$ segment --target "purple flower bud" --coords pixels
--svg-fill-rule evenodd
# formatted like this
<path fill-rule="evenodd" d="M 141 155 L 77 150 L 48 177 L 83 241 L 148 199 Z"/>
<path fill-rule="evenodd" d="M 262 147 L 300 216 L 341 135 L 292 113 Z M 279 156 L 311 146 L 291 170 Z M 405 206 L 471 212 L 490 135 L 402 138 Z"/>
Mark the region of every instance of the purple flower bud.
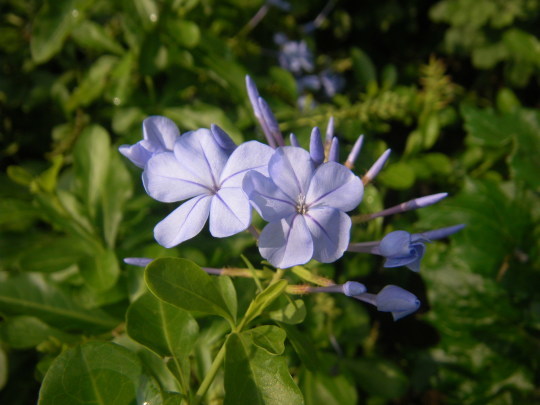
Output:
<path fill-rule="evenodd" d="M 381 241 L 379 247 L 380 255 L 387 257 L 383 267 L 391 268 L 394 267 L 405 266 L 417 273 L 420 269 L 420 263 L 425 251 L 425 246 L 423 242 L 429 241 L 417 235 L 412 235 L 405 231 L 394 231 L 385 236 Z"/>
<path fill-rule="evenodd" d="M 339 142 L 336 136 L 332 140 L 329 151 L 328 156 L 328 161 L 331 162 L 338 162 L 339 160 Z"/>
<path fill-rule="evenodd" d="M 218 126 L 212 123 L 211 127 L 211 131 L 218 145 L 223 149 L 230 155 L 236 148 L 236 144 L 234 142 L 226 132 Z"/>
<path fill-rule="evenodd" d="M 395 285 L 387 285 L 377 294 L 375 302 L 378 310 L 384 312 L 391 312 L 394 320 L 400 319 L 418 310 L 421 304 L 420 300 L 413 294 Z"/>
<path fill-rule="evenodd" d="M 358 157 L 362 147 L 363 143 L 364 135 L 360 135 L 353 146 L 353 147 L 345 162 L 345 166 L 352 169 L 354 166 L 354 164 Z"/>
<path fill-rule="evenodd" d="M 140 267 L 145 267 L 155 259 L 147 258 L 127 257 L 129 258 L 124 258 L 123 261 L 127 264 Z"/>
<path fill-rule="evenodd" d="M 330 143 L 334 136 L 335 127 L 334 122 L 334 118 L 332 115 L 329 120 L 327 126 L 325 138 L 325 142 L 328 143 Z"/>
<path fill-rule="evenodd" d="M 387 149 L 377 160 L 368 171 L 366 174 L 362 179 L 364 184 L 366 184 L 373 180 L 378 174 L 382 169 L 388 159 L 391 152 L 391 150 Z"/>
<path fill-rule="evenodd" d="M 364 284 L 358 282 L 352 281 L 348 281 L 342 285 L 344 295 L 351 297 L 352 297 L 365 293 L 367 290 Z"/>
<path fill-rule="evenodd" d="M 296 137 L 292 132 L 290 135 L 290 142 L 291 146 L 298 147 L 300 147 L 300 145 L 297 138 Z"/>
<path fill-rule="evenodd" d="M 324 161 L 324 148 L 321 137 L 321 134 L 318 127 L 314 127 L 311 134 L 310 145 L 310 156 L 313 161 L 316 165 L 321 165 Z"/>

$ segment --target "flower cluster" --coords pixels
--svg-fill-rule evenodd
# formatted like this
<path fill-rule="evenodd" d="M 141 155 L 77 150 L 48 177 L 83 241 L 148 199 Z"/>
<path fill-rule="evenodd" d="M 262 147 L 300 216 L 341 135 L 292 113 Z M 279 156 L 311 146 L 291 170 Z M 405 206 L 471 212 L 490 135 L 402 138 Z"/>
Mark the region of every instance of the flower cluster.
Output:
<path fill-rule="evenodd" d="M 334 120 L 330 120 L 324 140 L 318 128 L 312 130 L 309 151 L 301 148 L 295 136 L 291 134 L 290 145 L 286 145 L 278 124 L 267 103 L 260 96 L 254 83 L 247 76 L 246 83 L 254 113 L 268 141 L 268 146 L 253 140 L 238 145 L 217 125 L 181 134 L 172 120 L 158 116 L 149 117 L 143 123 L 143 140 L 134 145 L 122 145 L 119 151 L 143 170 L 142 178 L 147 194 L 161 202 L 184 202 L 154 227 L 154 236 L 158 243 L 167 248 L 174 247 L 197 235 L 208 221 L 211 235 L 220 238 L 230 236 L 249 229 L 257 238 L 260 255 L 277 268 L 287 268 L 304 264 L 312 260 L 328 263 L 338 260 L 346 251 L 370 253 L 386 257 L 385 267 L 406 266 L 415 272 L 419 270 L 426 242 L 445 237 L 461 229 L 461 225 L 412 235 L 404 231 L 393 231 L 378 242 L 350 243 L 351 218 L 347 213 L 356 209 L 362 201 L 364 186 L 376 177 L 388 158 L 390 150 L 386 151 L 361 179 L 351 171 L 362 147 L 363 137 L 359 138 L 344 164 L 339 163 L 339 143 L 334 134 Z M 421 305 L 414 295 L 396 286 L 387 286 L 376 295 L 367 293 L 363 285 L 352 281 L 339 286 L 314 287 L 310 291 L 340 292 L 376 306 L 381 311 L 391 312 L 396 320 L 414 311 Z M 369 219 L 423 207 L 437 202 L 446 196 L 446 192 L 416 199 L 368 216 Z M 268 224 L 260 232 L 251 225 L 253 207 Z M 147 265 L 148 259 L 130 258 L 126 262 L 137 265 Z"/>

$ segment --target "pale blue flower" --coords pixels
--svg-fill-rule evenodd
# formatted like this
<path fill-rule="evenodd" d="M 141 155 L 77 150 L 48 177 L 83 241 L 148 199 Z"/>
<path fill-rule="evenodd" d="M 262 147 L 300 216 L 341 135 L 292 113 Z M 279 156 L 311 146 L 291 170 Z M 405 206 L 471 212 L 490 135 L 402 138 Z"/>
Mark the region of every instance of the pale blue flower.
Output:
<path fill-rule="evenodd" d="M 286 41 L 280 44 L 281 49 L 279 55 L 279 62 L 282 68 L 296 74 L 304 72 L 312 72 L 314 68 L 313 56 L 305 41 Z"/>
<path fill-rule="evenodd" d="M 393 285 L 387 285 L 377 294 L 365 293 L 357 295 L 353 295 L 354 298 L 372 305 L 376 307 L 378 311 L 385 312 L 391 312 L 394 320 L 400 319 L 418 310 L 421 304 L 420 300 L 415 295 L 400 287 Z"/>
<path fill-rule="evenodd" d="M 216 237 L 226 237 L 244 230 L 249 226 L 251 219 L 251 208 L 247 197 L 242 190 L 241 186 L 244 175 L 250 170 L 256 170 L 266 175 L 268 162 L 274 150 L 270 147 L 255 141 L 247 142 L 235 148 L 230 155 L 226 149 L 222 148 L 210 130 L 206 129 L 200 129 L 183 135 L 176 140 L 173 153 L 160 153 L 155 155 L 147 162 L 143 176 L 143 182 L 148 195 L 161 202 L 174 202 L 188 200 L 157 224 L 154 230 L 154 236 L 161 245 L 169 248 L 175 246 L 199 233 L 209 217 L 210 233 Z"/>
<path fill-rule="evenodd" d="M 363 197 L 363 186 L 361 180 L 345 167 L 335 162 L 323 163 L 317 167 L 307 151 L 299 147 L 288 146 L 277 148 L 268 165 L 269 178 L 258 172 L 250 172 L 244 177 L 243 188 L 252 204 L 264 219 L 270 223 L 263 229 L 259 239 L 260 254 L 276 267 L 285 268 L 306 263 L 312 259 L 327 263 L 332 262 L 340 258 L 347 247 L 350 235 L 351 220 L 345 212 L 352 210 L 357 207 Z"/>
<path fill-rule="evenodd" d="M 383 266 L 388 268 L 405 266 L 417 273 L 420 269 L 420 263 L 425 251 L 425 243 L 430 241 L 419 235 L 412 235 L 408 232 L 399 230 L 387 234 L 381 241 L 379 245 L 379 254 L 387 258 Z"/>
<path fill-rule="evenodd" d="M 119 147 L 119 151 L 133 163 L 138 167 L 143 168 L 149 159 L 155 154 L 165 152 L 172 152 L 176 139 L 180 136 L 180 132 L 174 122 L 166 117 L 158 116 L 152 116 L 147 118 L 143 122 L 143 140 L 140 141 L 133 145 L 123 145 Z"/>

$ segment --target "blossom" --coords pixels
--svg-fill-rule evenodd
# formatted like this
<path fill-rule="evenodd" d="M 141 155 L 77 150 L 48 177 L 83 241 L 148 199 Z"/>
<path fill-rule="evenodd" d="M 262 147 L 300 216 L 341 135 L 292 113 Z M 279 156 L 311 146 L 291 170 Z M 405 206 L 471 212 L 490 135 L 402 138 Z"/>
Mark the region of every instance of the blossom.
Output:
<path fill-rule="evenodd" d="M 283 41 L 280 37 L 280 45 L 279 62 L 282 68 L 296 74 L 300 73 L 303 71 L 308 72 L 312 72 L 314 69 L 313 56 L 305 41 L 297 41 L 287 40 Z"/>
<path fill-rule="evenodd" d="M 246 175 L 243 182 L 243 188 L 252 204 L 265 221 L 269 222 L 260 234 L 259 243 L 260 254 L 274 266 L 284 268 L 306 263 L 312 258 L 325 263 L 333 262 L 342 256 L 348 244 L 351 225 L 351 219 L 345 212 L 352 210 L 360 203 L 363 195 L 362 181 L 344 166 L 335 162 L 326 162 L 317 167 L 307 151 L 299 147 L 287 146 L 276 149 L 268 164 L 269 178 L 258 172 L 251 172 Z"/>
<path fill-rule="evenodd" d="M 143 140 L 140 141 L 133 145 L 123 145 L 119 147 L 119 151 L 133 163 L 140 168 L 144 168 L 148 160 L 155 154 L 165 152 L 172 152 L 176 139 L 180 136 L 180 132 L 174 122 L 166 117 L 158 116 L 152 116 L 147 118 L 143 122 Z"/>
<path fill-rule="evenodd" d="M 425 246 L 424 242 L 430 242 L 420 235 L 412 235 L 408 232 L 399 230 L 387 234 L 381 241 L 379 245 L 379 251 L 382 256 L 387 257 L 383 267 L 389 268 L 394 267 L 405 266 L 417 273 L 420 269 L 420 263 L 425 251 Z"/>
<path fill-rule="evenodd" d="M 413 294 L 406 290 L 398 286 L 392 285 L 386 285 L 378 294 L 364 293 L 353 295 L 351 297 L 370 304 L 376 307 L 378 311 L 385 312 L 391 312 L 395 321 L 404 317 L 418 310 L 421 304 L 420 300 Z"/>
<path fill-rule="evenodd" d="M 246 229 L 251 222 L 251 208 L 248 200 L 241 188 L 243 178 L 247 171 L 254 170 L 264 173 L 273 150 L 268 146 L 255 141 L 247 142 L 235 148 L 230 155 L 217 141 L 215 135 L 209 129 L 199 129 L 183 135 L 176 140 L 173 153 L 159 153 L 150 158 L 146 165 L 143 175 L 143 183 L 148 194 L 155 199 L 162 202 L 174 202 L 188 200 L 157 224 L 154 230 L 154 236 L 161 245 L 167 247 L 175 246 L 199 233 L 209 217 L 210 233 L 215 237 L 223 237 L 230 236 Z"/>

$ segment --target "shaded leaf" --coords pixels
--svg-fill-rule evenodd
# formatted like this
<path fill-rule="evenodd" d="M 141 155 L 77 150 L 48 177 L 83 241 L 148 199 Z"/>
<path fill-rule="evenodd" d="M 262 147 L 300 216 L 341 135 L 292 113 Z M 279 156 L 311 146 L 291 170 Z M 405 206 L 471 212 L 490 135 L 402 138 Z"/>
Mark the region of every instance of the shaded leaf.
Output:
<path fill-rule="evenodd" d="M 93 254 L 82 259 L 79 263 L 79 267 L 80 273 L 89 287 L 97 291 L 104 291 L 109 289 L 115 285 L 120 274 L 120 270 L 117 258 L 113 250 L 103 250 L 101 251 L 97 251 Z"/>
<path fill-rule="evenodd" d="M 0 335 L 3 341 L 13 348 L 20 349 L 28 349 L 36 346 L 52 337 L 63 342 L 73 343 L 78 339 L 74 336 L 70 335 L 48 325 L 38 318 L 30 316 L 16 316 L 8 319 L 0 324 Z"/>
<path fill-rule="evenodd" d="M 248 336 L 252 340 L 253 344 L 262 349 L 266 350 L 269 354 L 278 355 L 282 354 L 285 351 L 284 342 L 286 335 L 285 331 L 277 326 L 269 325 L 263 325 L 243 332 L 243 335 Z"/>

